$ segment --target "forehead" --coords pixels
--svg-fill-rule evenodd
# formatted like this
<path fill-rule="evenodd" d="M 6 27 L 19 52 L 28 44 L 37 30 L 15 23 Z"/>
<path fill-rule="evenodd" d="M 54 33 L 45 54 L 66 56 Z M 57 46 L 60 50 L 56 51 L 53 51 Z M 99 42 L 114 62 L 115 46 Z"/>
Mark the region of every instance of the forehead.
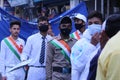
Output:
<path fill-rule="evenodd" d="M 61 24 L 60 27 L 63 28 L 72 28 L 71 23 L 63 23 L 65 24 Z"/>
<path fill-rule="evenodd" d="M 38 24 L 48 24 L 48 21 L 39 21 Z"/>
<path fill-rule="evenodd" d="M 102 24 L 102 22 L 99 18 L 95 17 L 88 19 L 88 23 L 93 23 L 98 22 Z"/>
<path fill-rule="evenodd" d="M 81 20 L 82 22 L 82 19 L 74 18 L 74 20 Z"/>
<path fill-rule="evenodd" d="M 14 26 L 13 24 L 11 28 L 20 28 L 20 26 L 16 24 L 14 24 Z"/>
<path fill-rule="evenodd" d="M 62 25 L 71 25 L 71 23 L 62 23 L 64 24 L 59 24 Z"/>

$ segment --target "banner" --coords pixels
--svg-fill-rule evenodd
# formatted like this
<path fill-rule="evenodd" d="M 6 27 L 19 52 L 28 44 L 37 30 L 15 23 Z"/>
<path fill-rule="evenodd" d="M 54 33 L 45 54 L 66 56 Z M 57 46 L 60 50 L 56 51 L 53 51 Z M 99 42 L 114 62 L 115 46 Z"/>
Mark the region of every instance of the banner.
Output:
<path fill-rule="evenodd" d="M 33 2 L 39 2 L 44 0 L 33 0 Z"/>
<path fill-rule="evenodd" d="M 38 32 L 37 26 L 36 23 L 30 23 L 24 20 L 17 18 L 3 10 L 3 9 L 0 8 L 0 43 L 2 39 L 10 35 L 9 26 L 11 25 L 9 25 L 12 20 L 17 20 L 21 22 L 21 28 L 19 36 L 25 40 L 28 39 L 26 38 L 33 34 L 37 32 Z"/>
<path fill-rule="evenodd" d="M 60 32 L 58 26 L 59 28 L 59 23 L 61 18 L 67 15 L 68 16 L 72 17 L 70 18 L 74 17 L 74 14 L 79 13 L 83 14 L 83 15 L 87 16 L 88 14 L 85 2 L 82 2 L 74 8 L 69 10 L 65 12 L 59 16 L 49 21 L 52 26 L 53 31 L 55 34 L 56 35 L 60 34 L 58 33 Z M 74 25 L 74 24 L 73 22 L 72 28 L 72 32 L 75 30 Z"/>
<path fill-rule="evenodd" d="M 28 0 L 8 0 L 9 3 L 11 7 L 13 7 L 23 5 L 28 3 Z"/>
<path fill-rule="evenodd" d="M 37 23 L 31 23 L 21 19 L 17 18 L 3 10 L 3 9 L 0 8 L 0 43 L 2 39 L 10 35 L 9 26 L 11 25 L 9 25 L 12 20 L 16 20 L 20 21 L 22 25 L 21 24 L 21 28 L 19 36 L 25 40 L 25 42 L 27 38 L 31 35 L 39 31 L 37 27 Z M 59 28 L 58 30 L 60 20 L 61 18 L 67 15 L 71 17 L 74 15 L 72 14 L 79 13 L 80 13 L 86 16 L 87 16 L 88 13 L 87 12 L 86 6 L 84 2 L 81 2 L 79 5 L 72 9 L 67 11 L 59 16 L 55 18 L 54 18 L 48 22 L 52 23 L 51 24 L 54 34 L 57 35 L 59 34 Z M 74 22 L 73 24 L 73 28 L 72 31 L 76 30 L 75 29 L 74 26 Z M 21 1 L 23 0 L 18 0 Z"/>

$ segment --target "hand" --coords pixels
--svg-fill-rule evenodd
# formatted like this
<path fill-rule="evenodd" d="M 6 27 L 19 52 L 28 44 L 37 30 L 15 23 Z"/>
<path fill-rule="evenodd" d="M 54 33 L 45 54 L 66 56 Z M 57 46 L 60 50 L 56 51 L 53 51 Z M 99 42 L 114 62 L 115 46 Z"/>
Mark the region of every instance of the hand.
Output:
<path fill-rule="evenodd" d="M 91 40 L 91 45 L 92 43 L 95 47 L 97 45 L 100 40 L 99 36 L 100 38 L 100 34 L 99 33 L 95 33 L 92 37 Z"/>
<path fill-rule="evenodd" d="M 6 77 L 2 77 L 2 80 L 7 80 L 7 78 Z"/>
<path fill-rule="evenodd" d="M 100 37 L 100 41 L 101 51 L 103 49 L 105 45 L 109 38 L 108 37 L 106 33 L 104 32 L 106 31 L 102 31 Z"/>
<path fill-rule="evenodd" d="M 29 68 L 29 66 L 27 65 L 23 68 L 27 71 Z"/>

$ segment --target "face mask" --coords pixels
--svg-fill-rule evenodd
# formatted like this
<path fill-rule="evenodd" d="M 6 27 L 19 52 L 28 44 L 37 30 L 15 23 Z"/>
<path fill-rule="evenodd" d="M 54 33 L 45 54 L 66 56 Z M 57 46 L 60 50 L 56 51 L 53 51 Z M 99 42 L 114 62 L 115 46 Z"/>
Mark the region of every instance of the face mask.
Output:
<path fill-rule="evenodd" d="M 60 29 L 61 33 L 62 34 L 66 36 L 70 36 L 69 35 L 71 31 L 71 29 L 65 28 L 64 29 Z"/>
<path fill-rule="evenodd" d="M 89 31 L 91 35 L 93 35 L 98 32 L 99 34 L 101 32 L 102 28 L 101 29 L 102 26 L 98 24 L 91 24 L 93 25 L 89 25 L 88 28 Z"/>
<path fill-rule="evenodd" d="M 40 32 L 47 32 L 48 30 L 48 25 L 43 25 L 39 26 L 39 28 Z"/>
<path fill-rule="evenodd" d="M 79 30 L 83 27 L 85 26 L 82 24 L 75 24 L 75 28 L 78 30 Z"/>

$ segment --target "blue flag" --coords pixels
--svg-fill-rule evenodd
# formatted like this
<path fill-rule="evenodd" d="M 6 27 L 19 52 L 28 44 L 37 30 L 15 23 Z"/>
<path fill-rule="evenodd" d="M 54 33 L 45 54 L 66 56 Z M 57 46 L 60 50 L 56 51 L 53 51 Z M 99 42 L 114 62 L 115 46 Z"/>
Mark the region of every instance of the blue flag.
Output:
<path fill-rule="evenodd" d="M 59 28 L 58 30 L 60 19 L 65 16 L 70 16 L 71 17 L 76 13 L 80 13 L 84 15 L 85 16 L 89 15 L 88 14 L 85 2 L 82 2 L 74 8 L 70 10 L 69 10 L 57 17 L 49 21 L 52 27 L 53 31 L 55 34 L 56 35 L 58 35 L 60 31 L 59 32 Z M 72 32 L 75 30 L 74 25 L 74 23 L 72 27 L 74 28 L 72 28 Z"/>
<path fill-rule="evenodd" d="M 37 23 L 30 23 L 22 19 L 17 18 L 3 10 L 3 9 L 0 8 L 0 41 L 4 38 L 10 35 L 9 28 L 10 25 L 9 25 L 12 20 L 16 20 L 20 21 L 22 25 L 21 26 L 21 30 L 19 36 L 25 40 L 25 42 L 27 38 L 31 35 L 39 31 L 37 27 Z M 86 16 L 87 16 L 88 12 L 87 14 L 87 10 L 86 7 L 85 2 L 81 2 L 79 5 L 72 9 L 67 11 L 59 16 L 55 18 L 53 18 L 53 19 L 49 21 L 51 23 L 54 34 L 57 35 L 59 34 L 59 30 L 58 29 L 59 23 L 61 18 L 67 15 L 71 16 L 75 13 L 80 13 Z M 73 32 L 75 30 L 73 26 Z"/>

